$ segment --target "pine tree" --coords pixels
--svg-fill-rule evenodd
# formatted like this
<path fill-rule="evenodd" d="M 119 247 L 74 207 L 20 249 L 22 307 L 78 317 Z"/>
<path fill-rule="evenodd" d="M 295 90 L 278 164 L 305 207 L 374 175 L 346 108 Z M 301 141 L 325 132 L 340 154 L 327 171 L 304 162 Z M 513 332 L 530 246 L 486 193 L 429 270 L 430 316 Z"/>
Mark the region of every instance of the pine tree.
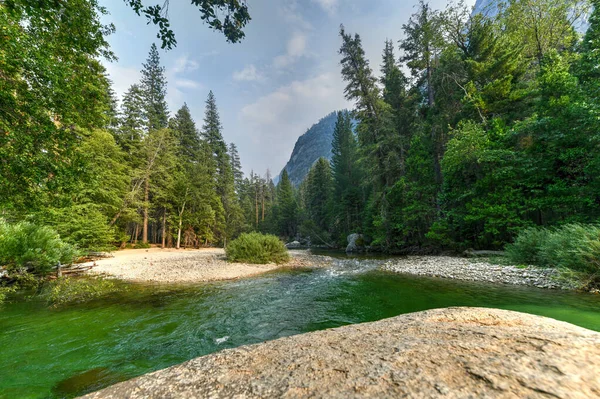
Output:
<path fill-rule="evenodd" d="M 297 230 L 297 219 L 298 205 L 296 200 L 293 186 L 289 178 L 288 172 L 284 169 L 281 175 L 281 178 L 277 187 L 277 225 L 280 235 L 289 238 L 295 237 Z"/>
<path fill-rule="evenodd" d="M 229 151 L 228 151 L 231 163 L 231 167 L 233 172 L 236 190 L 238 194 L 241 192 L 241 188 L 243 181 L 244 175 L 243 175 L 241 163 L 238 151 L 236 146 L 233 142 L 229 144 Z"/>
<path fill-rule="evenodd" d="M 581 54 L 581 58 L 579 66 L 579 76 L 583 84 L 589 87 L 590 91 L 591 97 L 597 101 L 600 97 L 600 0 L 593 0 L 593 10 L 589 20 L 589 27 L 583 39 L 580 50 Z"/>
<path fill-rule="evenodd" d="M 186 103 L 177 111 L 174 117 L 170 119 L 169 124 L 170 129 L 174 132 L 179 142 L 179 155 L 189 162 L 190 161 L 197 161 L 199 150 L 200 152 L 200 137 L 194 121 L 191 116 L 190 111 Z"/>
<path fill-rule="evenodd" d="M 352 129 L 352 121 L 349 111 L 338 112 L 336 125 L 333 133 L 332 150 L 332 159 L 331 163 L 333 179 L 333 200 L 332 213 L 334 218 L 333 222 L 338 238 L 344 238 L 355 229 L 359 228 L 362 209 L 361 191 L 360 187 L 362 178 L 359 163 L 358 145 Z"/>
<path fill-rule="evenodd" d="M 202 134 L 213 154 L 214 164 L 216 167 L 215 173 L 216 191 L 221 200 L 224 212 L 224 220 L 225 224 L 221 231 L 220 237 L 225 245 L 227 240 L 238 232 L 241 229 L 240 222 L 242 218 L 241 211 L 235 190 L 235 179 L 227 146 L 222 135 L 222 127 L 214 93 L 210 91 L 206 102 L 206 106 L 204 122 Z"/>
<path fill-rule="evenodd" d="M 140 84 L 144 106 L 144 115 L 146 119 L 146 139 L 150 142 L 154 141 L 150 137 L 152 132 L 166 128 L 168 123 L 168 111 L 165 98 L 167 85 L 164 67 L 160 65 L 160 57 L 156 45 L 152 44 L 147 61 L 143 65 L 141 84 Z M 150 200 L 150 175 L 146 169 L 144 185 L 143 214 L 143 223 L 142 242 L 147 243 L 148 239 Z M 149 165 L 155 162 L 151 159 L 146 159 L 145 164 Z M 153 151 L 147 151 L 148 154 Z"/>
<path fill-rule="evenodd" d="M 341 63 L 342 67 L 342 78 L 348 82 L 344 92 L 347 99 L 356 102 L 357 116 L 360 122 L 358 128 L 359 139 L 363 150 L 368 158 L 372 158 L 372 177 L 376 187 L 380 188 L 386 185 L 385 162 L 385 151 L 383 147 L 383 136 L 389 133 L 389 109 L 385 108 L 385 103 L 381 100 L 379 90 L 362 46 L 360 36 L 357 34 L 353 37 L 345 32 L 342 25 L 339 32 L 342 39 L 342 45 L 339 52 L 342 57 Z"/>
<path fill-rule="evenodd" d="M 143 93 L 145 116 L 147 120 L 147 131 L 155 130 L 167 127 L 168 121 L 168 109 L 165 97 L 166 97 L 167 82 L 165 75 L 165 68 L 160 65 L 160 57 L 156 45 L 152 44 L 146 63 L 143 64 L 141 83 L 141 88 Z"/>
<path fill-rule="evenodd" d="M 146 124 L 146 120 L 144 110 L 144 106 L 143 93 L 141 87 L 137 84 L 133 84 L 128 90 L 123 97 L 121 109 L 120 127 L 118 131 L 117 141 L 123 150 L 129 155 L 131 161 L 141 142 Z"/>
<path fill-rule="evenodd" d="M 429 107 L 433 107 L 435 100 L 435 95 L 433 85 L 433 70 L 442 46 L 442 38 L 440 34 L 440 22 L 439 14 L 431 9 L 428 3 L 423 0 L 420 0 L 417 12 L 411 16 L 408 23 L 402 26 L 406 38 L 400 42 L 400 48 L 405 52 L 401 59 L 410 69 L 414 77 L 425 84 L 425 88 L 427 92 L 427 103 Z"/>
<path fill-rule="evenodd" d="M 324 231 L 329 231 L 331 227 L 330 222 L 330 209 L 332 205 L 332 190 L 333 188 L 331 167 L 328 160 L 320 157 L 310 170 L 306 180 L 306 206 L 309 217 L 319 230 Z"/>
<path fill-rule="evenodd" d="M 406 87 L 408 84 L 408 80 L 397 65 L 394 53 L 393 41 L 386 39 L 382 60 L 381 72 L 382 74 L 380 81 L 383 87 L 383 99 L 391 108 L 391 112 L 393 116 L 393 123 L 395 134 L 390 132 L 382 138 L 386 156 L 386 172 L 388 182 L 395 181 L 404 173 L 406 153 L 412 132 L 411 119 L 411 110 L 406 106 L 407 98 Z"/>

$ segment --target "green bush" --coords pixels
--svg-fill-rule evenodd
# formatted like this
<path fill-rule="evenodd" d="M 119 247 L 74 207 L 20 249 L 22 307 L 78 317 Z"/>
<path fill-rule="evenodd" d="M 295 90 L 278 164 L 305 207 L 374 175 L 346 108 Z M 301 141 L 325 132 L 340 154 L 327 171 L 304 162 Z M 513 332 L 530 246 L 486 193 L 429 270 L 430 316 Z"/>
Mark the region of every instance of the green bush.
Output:
<path fill-rule="evenodd" d="M 542 246 L 547 240 L 549 233 L 548 229 L 532 228 L 528 228 L 519 233 L 514 242 L 506 247 L 506 254 L 510 261 L 517 264 L 535 265 L 539 265 L 543 264 L 541 254 Z"/>
<path fill-rule="evenodd" d="M 20 269 L 24 269 L 32 273 L 44 275 L 48 273 L 60 262 L 64 264 L 71 264 L 76 255 L 75 247 L 62 241 L 55 231 L 45 226 L 40 226 L 27 222 L 22 222 L 14 224 L 10 224 L 0 219 L 0 266 L 6 267 L 9 273 Z"/>
<path fill-rule="evenodd" d="M 254 264 L 260 264 L 275 263 L 279 264 L 284 263 L 289 260 L 289 254 L 284 244 L 276 236 L 257 233 L 256 232 L 243 234 L 229 244 L 226 249 L 227 259 L 232 262 L 242 262 Z"/>
<path fill-rule="evenodd" d="M 528 229 L 523 231 L 511 245 L 507 246 L 507 255 L 512 262 L 519 263 L 524 263 L 547 267 L 565 268 L 573 271 L 594 274 L 600 273 L 600 225 L 568 224 L 554 229 Z"/>
<path fill-rule="evenodd" d="M 2 305 L 6 299 L 6 297 L 10 294 L 15 292 L 15 288 L 14 287 L 10 287 L 0 286 L 0 305 Z"/>
<path fill-rule="evenodd" d="M 101 277 L 89 276 L 83 277 L 65 277 L 59 278 L 46 284 L 42 291 L 42 297 L 54 305 L 62 305 L 72 303 L 83 302 L 117 292 L 122 290 L 122 287 L 118 285 L 113 281 Z"/>

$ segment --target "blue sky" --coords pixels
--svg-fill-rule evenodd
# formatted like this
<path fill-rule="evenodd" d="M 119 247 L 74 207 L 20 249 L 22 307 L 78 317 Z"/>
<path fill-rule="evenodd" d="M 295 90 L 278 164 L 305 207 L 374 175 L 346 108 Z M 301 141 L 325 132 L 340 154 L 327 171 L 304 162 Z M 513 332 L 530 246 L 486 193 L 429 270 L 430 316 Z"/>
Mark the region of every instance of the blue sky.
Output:
<path fill-rule="evenodd" d="M 215 93 L 224 129 L 224 140 L 237 143 L 245 173 L 254 170 L 262 175 L 268 167 L 274 175 L 278 174 L 289 158 L 298 137 L 321 118 L 334 110 L 353 107 L 343 97 L 344 84 L 340 76 L 338 49 L 340 45 L 338 34 L 340 22 L 344 24 L 348 32 L 359 33 L 373 70 L 377 72 L 385 39 L 399 40 L 402 36 L 402 26 L 413 12 L 417 1 L 383 0 L 247 0 L 252 20 L 245 30 L 246 38 L 239 44 L 227 43 L 222 34 L 210 30 L 200 19 L 198 11 L 186 0 L 171 0 L 169 14 L 178 44 L 175 49 L 161 52 L 161 60 L 167 71 L 169 109 L 173 114 L 186 101 L 198 126 L 202 124 L 205 100 L 210 89 Z M 108 38 L 119 62 L 105 63 L 118 95 L 122 95 L 130 85 L 139 81 L 141 67 L 153 42 L 160 46 L 154 25 L 148 25 L 120 0 L 100 0 L 110 13 L 104 20 L 115 24 L 117 32 Z M 447 1 L 433 0 L 429 3 L 436 9 L 444 8 Z M 145 0 L 146 5 L 156 4 L 157 0 Z M 471 6 L 475 0 L 467 0 Z"/>

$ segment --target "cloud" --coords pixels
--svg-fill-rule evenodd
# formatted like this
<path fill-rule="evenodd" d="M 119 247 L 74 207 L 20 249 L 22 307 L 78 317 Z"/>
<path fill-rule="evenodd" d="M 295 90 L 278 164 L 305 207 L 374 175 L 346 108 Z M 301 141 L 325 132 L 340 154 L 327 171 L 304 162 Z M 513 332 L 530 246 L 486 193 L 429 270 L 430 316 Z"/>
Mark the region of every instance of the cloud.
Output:
<path fill-rule="evenodd" d="M 183 74 L 191 72 L 197 70 L 199 66 L 198 62 L 193 60 L 189 59 L 189 55 L 185 54 L 175 60 L 174 65 L 169 70 L 174 74 Z"/>
<path fill-rule="evenodd" d="M 176 79 L 173 84 L 178 88 L 193 89 L 198 89 L 202 87 L 203 86 L 199 83 L 193 80 L 189 79 Z"/>
<path fill-rule="evenodd" d="M 243 157 L 248 154 L 249 158 L 256 158 L 251 155 L 264 153 L 266 144 L 270 155 L 253 162 L 254 167 L 263 169 L 257 171 L 263 173 L 266 168 L 270 167 L 273 173 L 277 174 L 288 160 L 297 138 L 320 119 L 333 111 L 349 107 L 348 103 L 343 97 L 343 83 L 337 73 L 323 73 L 302 81 L 294 81 L 287 85 L 281 87 L 270 93 L 243 107 L 239 113 L 240 122 L 247 130 L 243 136 L 237 140 Z"/>
<path fill-rule="evenodd" d="M 186 98 L 186 93 L 191 90 L 197 90 L 203 87 L 201 83 L 191 78 L 189 75 L 198 70 L 199 66 L 198 62 L 190 58 L 188 54 L 184 54 L 176 59 L 170 67 L 166 69 L 166 78 L 168 83 L 166 100 L 172 113 L 181 107 Z"/>
<path fill-rule="evenodd" d="M 292 64 L 302 57 L 306 55 L 307 39 L 305 33 L 295 32 L 289 40 L 287 44 L 287 50 L 286 54 L 275 57 L 273 64 L 278 69 L 284 68 Z"/>
<path fill-rule="evenodd" d="M 175 60 L 170 67 L 166 69 L 167 89 L 167 102 L 170 110 L 173 111 L 179 108 L 183 103 L 186 96 L 186 92 L 190 90 L 197 90 L 203 87 L 201 83 L 185 75 L 195 72 L 199 67 L 199 63 L 191 59 L 187 55 L 183 55 Z M 123 96 L 132 84 L 139 83 L 141 79 L 141 67 L 122 66 L 118 64 L 105 62 L 105 66 L 110 79 L 113 83 L 112 87 L 116 94 L 118 99 L 121 100 Z"/>
<path fill-rule="evenodd" d="M 338 4 L 338 0 L 313 0 L 313 2 L 317 3 L 324 10 L 331 15 L 333 15 L 337 9 Z"/>
<path fill-rule="evenodd" d="M 262 75 L 252 63 L 240 71 L 235 71 L 232 76 L 234 80 L 239 81 L 261 81 L 265 78 Z"/>
<path fill-rule="evenodd" d="M 110 79 L 112 82 L 112 87 L 115 92 L 118 99 L 120 100 L 132 84 L 140 82 L 141 74 L 139 68 L 121 66 L 116 63 L 105 62 L 105 67 Z"/>

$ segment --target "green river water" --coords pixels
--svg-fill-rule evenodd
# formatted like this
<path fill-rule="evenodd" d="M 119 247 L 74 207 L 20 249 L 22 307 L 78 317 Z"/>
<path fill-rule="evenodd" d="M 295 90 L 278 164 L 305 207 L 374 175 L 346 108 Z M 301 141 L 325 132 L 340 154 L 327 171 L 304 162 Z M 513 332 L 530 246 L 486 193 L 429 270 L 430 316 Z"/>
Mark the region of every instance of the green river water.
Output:
<path fill-rule="evenodd" d="M 476 306 L 502 308 L 547 316 L 595 330 L 600 331 L 600 296 L 589 294 L 406 276 L 376 270 L 378 260 L 341 260 L 324 269 L 282 270 L 243 280 L 183 286 L 129 285 L 125 292 L 88 303 L 51 309 L 41 301 L 13 301 L 0 308 L 0 398 L 55 398 L 72 397 L 101 388 L 120 381 L 223 349 L 275 339 L 280 337 L 355 323 L 373 321 L 405 313 L 448 306 Z"/>

